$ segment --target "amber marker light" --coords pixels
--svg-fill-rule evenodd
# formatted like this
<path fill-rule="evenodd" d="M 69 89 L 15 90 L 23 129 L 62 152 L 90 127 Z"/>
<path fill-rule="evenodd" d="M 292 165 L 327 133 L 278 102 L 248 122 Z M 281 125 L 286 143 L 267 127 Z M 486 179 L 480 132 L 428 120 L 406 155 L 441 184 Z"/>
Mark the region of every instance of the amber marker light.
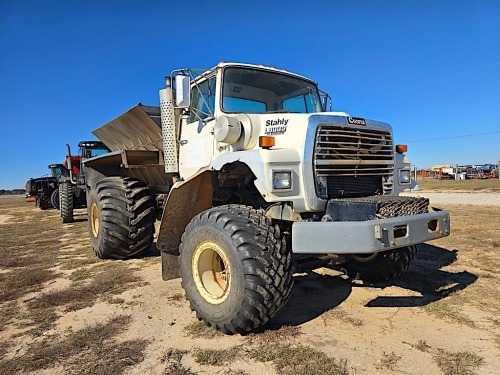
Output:
<path fill-rule="evenodd" d="M 404 144 L 400 144 L 396 145 L 396 152 L 401 154 L 407 152 L 408 148 L 408 146 Z"/>
<path fill-rule="evenodd" d="M 275 138 L 272 136 L 260 136 L 259 139 L 259 146 L 264 149 L 270 149 L 270 148 L 275 146 Z"/>

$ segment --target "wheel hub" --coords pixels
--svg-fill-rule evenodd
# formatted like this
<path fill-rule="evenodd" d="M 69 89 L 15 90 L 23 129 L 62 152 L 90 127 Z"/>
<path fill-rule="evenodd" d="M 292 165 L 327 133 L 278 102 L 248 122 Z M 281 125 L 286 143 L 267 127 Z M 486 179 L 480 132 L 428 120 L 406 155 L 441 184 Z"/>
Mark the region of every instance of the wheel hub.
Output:
<path fill-rule="evenodd" d="M 95 238 L 97 238 L 99 233 L 99 216 L 98 207 L 96 202 L 93 202 L 91 207 L 90 214 L 90 220 L 92 233 Z"/>
<path fill-rule="evenodd" d="M 228 296 L 230 287 L 230 276 L 231 278 L 229 263 L 225 253 L 218 245 L 212 242 L 205 242 L 198 245 L 193 254 L 192 269 L 193 278 L 197 289 L 203 298 L 208 302 L 212 304 L 218 304 L 223 302 Z"/>

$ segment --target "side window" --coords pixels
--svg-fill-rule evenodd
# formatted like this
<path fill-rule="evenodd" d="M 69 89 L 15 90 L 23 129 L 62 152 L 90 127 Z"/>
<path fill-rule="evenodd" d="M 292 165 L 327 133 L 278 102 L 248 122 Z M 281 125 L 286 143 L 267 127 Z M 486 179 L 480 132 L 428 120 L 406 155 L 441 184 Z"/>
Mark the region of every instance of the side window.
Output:
<path fill-rule="evenodd" d="M 215 93 L 216 81 L 215 76 L 197 85 L 193 86 L 191 93 L 191 112 L 188 121 L 189 123 L 204 119 L 214 114 L 215 106 Z"/>

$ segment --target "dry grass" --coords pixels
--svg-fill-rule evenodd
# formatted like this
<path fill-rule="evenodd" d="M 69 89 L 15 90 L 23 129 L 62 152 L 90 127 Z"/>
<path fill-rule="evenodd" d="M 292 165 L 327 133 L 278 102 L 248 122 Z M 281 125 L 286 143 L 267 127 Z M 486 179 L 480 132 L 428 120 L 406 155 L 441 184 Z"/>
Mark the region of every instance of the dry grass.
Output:
<path fill-rule="evenodd" d="M 113 337 L 123 332 L 131 321 L 129 316 L 117 316 L 109 321 L 84 328 L 75 332 L 71 332 L 65 337 L 59 340 L 47 339 L 38 342 L 31 346 L 25 354 L 10 360 L 0 362 L 0 373 L 5 374 L 22 373 L 60 366 L 64 366 L 68 373 L 91 374 L 122 374 L 125 369 L 142 361 L 147 342 L 143 340 L 126 341 L 118 343 L 114 342 Z"/>
<path fill-rule="evenodd" d="M 242 355 L 242 353 L 239 347 L 233 347 L 227 350 L 205 349 L 199 349 L 195 350 L 194 354 L 194 358 L 196 362 L 202 365 L 221 366 L 225 366 L 231 363 L 236 359 Z"/>
<path fill-rule="evenodd" d="M 474 374 L 473 370 L 483 364 L 483 359 L 474 353 L 468 352 L 450 352 L 440 349 L 438 349 L 433 358 L 444 375 L 472 375 Z"/>
<path fill-rule="evenodd" d="M 393 352 L 389 353 L 383 352 L 383 355 L 381 359 L 376 363 L 376 367 L 379 369 L 387 369 L 394 370 L 398 362 L 402 357 L 397 355 Z"/>
<path fill-rule="evenodd" d="M 30 267 L 28 268 L 22 268 L 12 269 L 11 272 L 0 274 L 0 300 L 5 301 L 10 301 L 18 299 L 29 293 L 40 291 L 42 288 L 44 283 L 57 278 L 58 276 L 55 272 L 36 267 Z"/>
<path fill-rule="evenodd" d="M 245 337 L 245 345 L 237 346 L 225 350 L 203 349 L 197 349 L 194 353 L 194 360 L 201 365 L 220 366 L 227 366 L 239 358 L 251 358 L 259 362 L 269 362 L 280 375 L 307 375 L 311 374 L 344 375 L 351 373 L 345 360 L 337 360 L 316 349 L 296 343 L 296 339 L 302 334 L 298 327 L 285 326 L 275 330 L 266 330 L 261 333 L 252 333 Z"/>
<path fill-rule="evenodd" d="M 289 326 L 283 326 L 278 329 L 267 329 L 260 333 L 250 333 L 246 338 L 248 344 L 251 345 L 255 344 L 259 345 L 271 343 L 291 343 L 302 334 L 302 333 L 299 327 Z"/>
<path fill-rule="evenodd" d="M 8 323 L 9 323 L 16 317 L 18 313 L 17 302 L 15 301 L 10 301 L 12 302 L 3 303 L 0 307 L 0 331 L 2 331 Z"/>
<path fill-rule="evenodd" d="M 267 362 L 272 361 L 273 365 L 278 373 L 284 375 L 308 375 L 312 374 L 333 375 L 347 375 L 351 373 L 346 360 L 337 360 L 328 356 L 322 352 L 307 346 L 300 345 L 290 345 L 275 343 L 270 343 L 265 345 L 261 345 L 250 351 L 250 356 L 254 359 L 260 362 Z"/>
<path fill-rule="evenodd" d="M 194 375 L 196 374 L 184 366 L 181 362 L 183 358 L 188 352 L 184 350 L 180 350 L 172 348 L 169 348 L 162 358 L 164 365 L 164 369 L 161 375 Z"/>
<path fill-rule="evenodd" d="M 210 327 L 206 326 L 203 322 L 199 321 L 194 321 L 188 325 L 183 328 L 184 333 L 188 336 L 194 338 L 214 339 L 215 338 L 224 336 L 224 334 Z"/>
<path fill-rule="evenodd" d="M 116 295 L 142 284 L 140 280 L 125 262 L 100 262 L 93 253 L 89 244 L 87 231 L 85 223 L 62 226 L 56 210 L 43 211 L 20 203 L 16 208 L 15 199 L 1 199 L 0 214 L 13 216 L 9 222 L 2 224 L 2 233 L 9 233 L 0 240 L 0 305 L 0 332 L 10 326 L 17 328 L 11 335 L 12 340 L 29 335 L 37 337 L 41 336 L 54 327 L 56 322 L 64 311 L 72 311 L 93 305 L 99 300 L 104 300 L 110 303 L 123 303 Z M 78 369 L 77 373 L 115 373 L 114 368 L 126 367 L 142 359 L 137 354 L 137 345 L 146 346 L 142 341 L 107 345 L 108 353 L 99 353 L 98 355 L 110 358 L 98 362 L 95 348 L 86 354 L 76 355 L 71 346 L 78 347 L 78 337 L 84 334 L 92 341 L 92 327 L 88 327 L 80 331 L 72 334 L 62 341 L 58 342 L 52 337 L 47 338 L 41 343 L 30 345 L 27 354 L 21 359 L 0 362 L 0 373 L 22 372 L 47 367 L 46 361 L 50 362 L 51 366 L 63 365 L 68 372 L 81 366 L 86 370 Z M 72 271 L 70 278 L 74 283 L 68 288 L 46 292 L 42 291 L 50 282 L 67 275 L 68 271 Z M 121 361 L 130 362 L 124 366 L 114 363 L 113 357 L 119 358 L 123 353 L 131 355 Z M 109 326 L 99 326 L 103 334 L 112 334 L 107 329 L 117 327 L 118 321 L 112 321 Z M 65 351 L 70 348 L 62 364 L 60 351 Z M 89 343 L 89 347 L 98 347 L 97 343 Z M 31 293 L 39 293 L 32 296 L 26 297 Z M 13 371 L 3 371 L 4 367 Z M 123 322 L 128 325 L 128 318 Z M 1 347 L 6 347 L 3 341 Z"/>
<path fill-rule="evenodd" d="M 337 307 L 332 309 L 325 312 L 322 316 L 325 327 L 331 324 L 332 320 L 340 321 L 341 322 L 350 324 L 355 327 L 360 327 L 363 325 L 363 321 L 360 319 L 351 317 L 346 311 L 339 307 Z M 337 322 L 333 324 L 338 324 Z"/>
<path fill-rule="evenodd" d="M 418 179 L 417 183 L 420 186 L 421 190 L 437 192 L 500 192 L 500 179 L 488 179 L 480 180 L 476 179 L 468 180 L 441 180 L 425 178 L 426 179 Z"/>
<path fill-rule="evenodd" d="M 431 351 L 431 347 L 429 346 L 425 340 L 419 340 L 419 341 L 414 347 L 418 350 L 422 352 L 429 352 Z"/>
<path fill-rule="evenodd" d="M 239 358 L 251 358 L 259 362 L 270 362 L 280 375 L 305 375 L 314 374 L 337 375 L 349 375 L 350 371 L 345 360 L 337 360 L 328 356 L 322 352 L 306 346 L 300 345 L 286 344 L 274 342 L 269 342 L 265 344 L 262 343 L 254 347 L 233 347 L 229 349 L 222 350 L 208 349 L 198 349 L 194 351 L 194 359 L 198 364 L 208 366 L 227 366 Z M 243 373 L 237 371 L 232 373 Z"/>
<path fill-rule="evenodd" d="M 445 270 L 444 277 L 450 278 L 450 287 L 461 278 L 457 276 L 454 281 L 452 276 L 467 272 L 470 277 L 478 278 L 464 289 L 449 293 L 445 290 L 438 291 L 444 298 L 430 304 L 425 309 L 441 318 L 451 320 L 474 327 L 474 321 L 464 313 L 464 307 L 468 305 L 500 317 L 500 264 L 498 260 L 498 249 L 500 245 L 500 211 L 498 207 L 482 206 L 449 205 L 445 208 L 450 211 L 452 226 L 452 232 L 451 236 L 432 242 L 433 245 L 457 250 L 457 259 L 440 270 Z"/>
<path fill-rule="evenodd" d="M 136 283 L 141 280 L 133 274 L 126 266 L 117 264 L 113 266 L 94 274 L 90 271 L 89 278 L 86 284 L 74 286 L 66 289 L 63 289 L 43 294 L 33 301 L 28 304 L 31 309 L 40 309 L 49 308 L 57 306 L 66 306 L 65 311 L 75 311 L 93 305 L 99 299 L 103 299 L 110 295 L 114 295 L 137 286 Z"/>
<path fill-rule="evenodd" d="M 59 317 L 54 308 L 48 308 L 44 309 L 31 309 L 18 315 L 18 319 L 19 319 L 15 325 L 19 328 L 23 328 L 28 329 L 22 333 L 23 336 L 30 335 L 35 337 L 40 336 L 49 330 L 53 328 L 54 324 Z"/>
<path fill-rule="evenodd" d="M 40 291 L 45 283 L 57 278 L 58 274 L 51 269 L 58 264 L 57 255 L 57 240 L 63 233 L 60 223 L 55 220 L 42 221 L 43 211 L 33 213 L 33 218 L 28 221 L 22 221 L 2 225 L 2 230 L 9 235 L 3 236 L 0 242 L 0 271 L 7 271 L 0 273 L 0 301 L 7 301 L 17 300 L 29 293 Z M 21 211 L 15 218 L 18 219 L 27 213 Z M 43 239 L 39 234 L 43 232 Z M 2 201 L 8 200 L 3 197 Z"/>

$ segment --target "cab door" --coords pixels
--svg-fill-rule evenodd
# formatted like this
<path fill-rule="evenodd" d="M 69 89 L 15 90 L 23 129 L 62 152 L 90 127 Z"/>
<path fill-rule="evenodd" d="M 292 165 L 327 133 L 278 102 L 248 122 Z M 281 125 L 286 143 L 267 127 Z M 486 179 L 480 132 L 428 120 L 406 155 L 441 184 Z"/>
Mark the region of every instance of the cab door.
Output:
<path fill-rule="evenodd" d="M 186 118 L 182 119 L 181 130 L 181 134 L 179 142 L 179 172 L 181 178 L 187 179 L 196 173 L 200 169 L 209 165 L 214 153 L 215 141 L 213 131 L 215 124 L 215 103 L 216 75 L 194 85 L 191 90 L 191 105 L 189 114 Z"/>

